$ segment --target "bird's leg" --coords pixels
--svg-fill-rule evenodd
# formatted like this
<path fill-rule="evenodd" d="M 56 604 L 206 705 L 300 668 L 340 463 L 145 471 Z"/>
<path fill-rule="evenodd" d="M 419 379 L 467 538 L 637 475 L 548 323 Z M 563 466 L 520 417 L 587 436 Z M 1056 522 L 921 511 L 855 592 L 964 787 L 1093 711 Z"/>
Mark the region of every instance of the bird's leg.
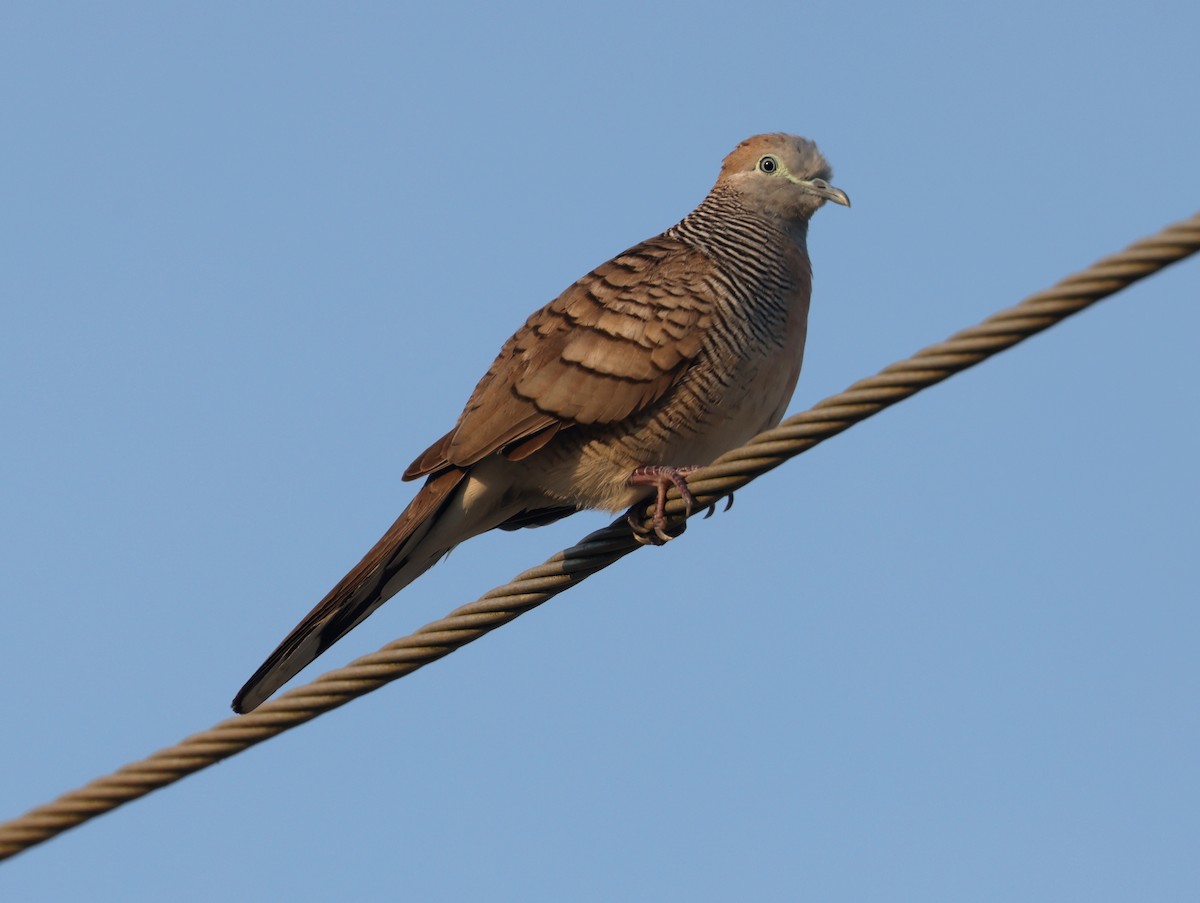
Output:
<path fill-rule="evenodd" d="M 635 521 L 634 512 L 640 505 L 631 510 L 627 518 L 639 542 L 657 544 L 661 544 L 670 541 L 673 537 L 666 532 L 665 504 L 667 491 L 672 485 L 678 489 L 685 505 L 685 521 L 697 503 L 687 484 L 686 475 L 697 470 L 698 466 L 675 467 L 669 466 L 643 466 L 635 469 L 627 481 L 630 486 L 654 486 L 658 492 L 652 520 L 653 531 L 643 531 Z"/>

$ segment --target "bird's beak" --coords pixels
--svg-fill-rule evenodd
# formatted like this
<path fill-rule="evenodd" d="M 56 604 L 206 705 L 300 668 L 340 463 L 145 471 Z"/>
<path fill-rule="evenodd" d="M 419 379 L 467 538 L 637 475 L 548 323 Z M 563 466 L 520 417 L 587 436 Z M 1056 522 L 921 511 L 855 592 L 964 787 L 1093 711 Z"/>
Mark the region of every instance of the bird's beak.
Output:
<path fill-rule="evenodd" d="M 824 179 L 815 179 L 809 182 L 809 190 L 818 197 L 822 197 L 828 201 L 832 201 L 836 204 L 840 204 L 844 207 L 850 207 L 850 195 L 840 189 L 836 189 Z"/>
<path fill-rule="evenodd" d="M 849 208 L 851 204 L 849 197 L 843 190 L 831 185 L 822 179 L 814 179 L 810 181 L 798 180 L 797 184 L 805 186 L 809 192 L 827 200 L 831 201 Z"/>

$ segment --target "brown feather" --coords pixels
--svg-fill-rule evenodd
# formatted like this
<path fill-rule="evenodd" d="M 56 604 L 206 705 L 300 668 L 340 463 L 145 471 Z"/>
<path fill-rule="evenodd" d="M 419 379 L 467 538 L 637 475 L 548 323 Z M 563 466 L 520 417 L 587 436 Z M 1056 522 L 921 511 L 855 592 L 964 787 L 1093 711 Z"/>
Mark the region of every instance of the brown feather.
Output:
<path fill-rule="evenodd" d="M 508 340 L 470 398 L 455 428 L 417 458 L 405 473 L 405 480 L 436 472 L 448 466 L 467 467 L 502 449 L 514 461 L 540 450 L 557 432 L 576 426 L 617 422 L 659 400 L 686 371 L 686 365 L 698 354 L 712 319 L 710 293 L 696 277 L 713 266 L 701 252 L 663 235 L 640 244 L 593 271 L 535 314 Z M 533 436 L 540 441 L 524 445 Z"/>
<path fill-rule="evenodd" d="M 288 635 L 240 690 L 233 701 L 234 711 L 242 713 L 253 709 L 355 626 L 382 602 L 381 592 L 398 569 L 408 562 L 402 552 L 407 542 L 420 527 L 436 516 L 465 475 L 461 469 L 451 469 L 429 479 L 393 525 L 366 555 L 313 609 Z"/>
<path fill-rule="evenodd" d="M 562 424 L 554 424 L 526 438 L 502 448 L 501 453 L 510 461 L 520 461 L 540 450 L 556 436 Z"/>

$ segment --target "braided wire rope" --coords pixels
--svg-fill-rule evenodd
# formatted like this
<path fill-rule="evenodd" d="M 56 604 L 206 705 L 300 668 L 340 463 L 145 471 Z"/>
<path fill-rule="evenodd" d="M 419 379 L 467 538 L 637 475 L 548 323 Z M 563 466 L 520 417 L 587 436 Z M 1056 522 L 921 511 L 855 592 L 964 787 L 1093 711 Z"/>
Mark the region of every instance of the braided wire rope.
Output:
<path fill-rule="evenodd" d="M 263 704 L 250 714 L 229 718 L 202 732 L 89 783 L 0 826 L 0 860 L 6 859 L 95 817 L 218 762 L 419 669 L 512 620 L 641 547 L 623 517 L 512 580 L 409 635 Z M 1200 250 L 1200 213 L 1166 228 L 955 335 L 848 387 L 689 475 L 688 483 L 702 510 L 780 464 L 886 408 L 1040 332 L 1100 300 Z M 683 501 L 673 489 L 666 511 L 678 517 L 684 511 Z M 643 529 L 649 527 L 649 508 L 639 511 Z"/>

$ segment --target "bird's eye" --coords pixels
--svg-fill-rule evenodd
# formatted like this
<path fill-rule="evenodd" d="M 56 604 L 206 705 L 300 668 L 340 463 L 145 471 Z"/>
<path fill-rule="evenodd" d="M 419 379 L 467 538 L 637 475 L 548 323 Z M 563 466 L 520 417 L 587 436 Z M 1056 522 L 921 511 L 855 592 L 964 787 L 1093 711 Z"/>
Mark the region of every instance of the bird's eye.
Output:
<path fill-rule="evenodd" d="M 758 170 L 766 174 L 775 174 L 779 169 L 780 164 L 776 157 L 772 155 L 766 155 L 759 159 L 757 166 Z"/>

